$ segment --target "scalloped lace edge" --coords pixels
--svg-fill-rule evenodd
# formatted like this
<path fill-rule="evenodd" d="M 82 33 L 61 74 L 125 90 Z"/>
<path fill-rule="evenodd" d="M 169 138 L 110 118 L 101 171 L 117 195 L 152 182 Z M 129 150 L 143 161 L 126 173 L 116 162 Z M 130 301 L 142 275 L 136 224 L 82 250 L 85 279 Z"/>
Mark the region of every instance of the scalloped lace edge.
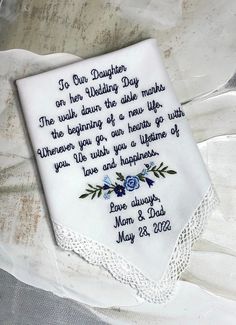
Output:
<path fill-rule="evenodd" d="M 75 232 L 60 224 L 53 221 L 55 236 L 58 245 L 65 250 L 73 251 L 79 255 L 91 264 L 105 268 L 114 278 L 124 284 L 127 284 L 137 291 L 137 296 L 151 303 L 166 303 L 170 298 L 174 291 L 175 285 L 180 276 L 189 264 L 192 246 L 199 237 L 203 231 L 206 220 L 213 210 L 218 201 L 218 199 L 213 187 L 210 186 L 197 208 L 192 215 L 187 223 L 182 230 L 178 237 L 165 272 L 162 277 L 158 282 L 152 280 L 148 278 L 137 268 L 121 256 L 100 243 Z"/>

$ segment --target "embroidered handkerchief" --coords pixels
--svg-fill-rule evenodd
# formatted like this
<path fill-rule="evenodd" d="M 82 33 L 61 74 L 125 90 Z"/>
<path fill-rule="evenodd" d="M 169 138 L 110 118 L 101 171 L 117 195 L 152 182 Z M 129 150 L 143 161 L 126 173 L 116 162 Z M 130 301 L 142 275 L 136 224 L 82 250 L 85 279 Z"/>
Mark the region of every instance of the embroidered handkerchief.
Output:
<path fill-rule="evenodd" d="M 24 115 L 35 154 L 57 242 L 63 249 L 72 250 L 92 264 L 104 267 L 117 280 L 134 288 L 136 294 L 147 301 L 158 303 L 166 302 L 171 295 L 177 280 L 188 264 L 192 245 L 202 232 L 205 220 L 212 210 L 217 200 L 207 172 L 188 126 L 183 109 L 179 105 L 161 60 L 156 41 L 150 39 L 111 53 L 82 61 L 37 75 L 16 81 Z"/>

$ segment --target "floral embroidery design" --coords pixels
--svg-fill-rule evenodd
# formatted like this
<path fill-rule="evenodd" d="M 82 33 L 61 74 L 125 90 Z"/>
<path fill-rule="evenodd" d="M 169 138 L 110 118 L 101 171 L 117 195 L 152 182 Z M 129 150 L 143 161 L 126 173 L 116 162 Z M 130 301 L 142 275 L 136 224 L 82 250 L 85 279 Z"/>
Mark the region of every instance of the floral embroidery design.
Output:
<path fill-rule="evenodd" d="M 157 167 L 154 162 L 148 164 L 144 164 L 145 168 L 139 173 L 137 175 L 131 176 L 130 175 L 125 177 L 122 173 L 116 171 L 116 181 L 112 182 L 107 174 L 103 180 L 103 185 L 94 185 L 88 184 L 88 188 L 87 188 L 85 193 L 78 198 L 86 198 L 90 196 L 91 199 L 94 199 L 96 197 L 100 198 L 102 194 L 105 199 L 110 199 L 110 194 L 115 193 L 117 197 L 121 197 L 125 195 L 127 191 L 132 192 L 140 187 L 141 182 L 146 183 L 150 188 L 155 182 L 151 177 L 161 178 L 160 177 L 165 178 L 167 174 L 176 174 L 177 172 L 168 168 L 168 166 L 164 166 L 163 162 Z"/>

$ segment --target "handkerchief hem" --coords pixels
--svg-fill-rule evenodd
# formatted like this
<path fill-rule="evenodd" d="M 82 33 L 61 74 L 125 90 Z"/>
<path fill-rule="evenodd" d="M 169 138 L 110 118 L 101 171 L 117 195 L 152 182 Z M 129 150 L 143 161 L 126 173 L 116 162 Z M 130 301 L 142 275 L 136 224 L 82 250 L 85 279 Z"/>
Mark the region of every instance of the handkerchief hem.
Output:
<path fill-rule="evenodd" d="M 54 230 L 57 244 L 64 250 L 73 251 L 83 258 L 89 263 L 98 266 L 102 267 L 108 271 L 114 278 L 122 283 L 130 286 L 137 291 L 137 296 L 148 302 L 162 304 L 168 302 L 173 294 L 177 280 L 189 264 L 192 246 L 202 233 L 208 216 L 210 215 L 218 202 L 218 198 L 212 185 L 211 184 L 206 193 L 198 206 L 180 233 L 178 237 L 165 272 L 159 282 L 154 281 L 146 276 L 134 265 L 130 263 L 123 257 L 104 245 L 85 236 L 75 232 L 61 224 L 53 221 Z"/>

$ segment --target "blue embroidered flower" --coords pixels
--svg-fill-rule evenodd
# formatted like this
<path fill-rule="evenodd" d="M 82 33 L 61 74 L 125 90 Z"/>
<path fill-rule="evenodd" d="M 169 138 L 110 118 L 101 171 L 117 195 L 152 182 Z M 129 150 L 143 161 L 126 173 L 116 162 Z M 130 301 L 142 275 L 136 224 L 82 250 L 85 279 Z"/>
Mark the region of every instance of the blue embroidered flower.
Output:
<path fill-rule="evenodd" d="M 106 177 L 105 175 L 103 179 L 104 185 L 103 186 L 103 190 L 107 190 L 110 189 L 110 185 L 112 184 L 110 179 L 108 175 L 106 175 Z"/>
<path fill-rule="evenodd" d="M 106 199 L 110 199 L 110 195 L 107 190 L 106 193 L 105 191 L 103 195 L 104 199 L 108 200 Z"/>
<path fill-rule="evenodd" d="M 121 197 L 121 196 L 125 195 L 125 187 L 121 185 L 117 184 L 114 189 L 115 194 L 116 192 L 117 197 Z"/>
<path fill-rule="evenodd" d="M 147 169 L 143 169 L 141 173 L 143 175 L 147 175 L 148 174 Z"/>
<path fill-rule="evenodd" d="M 149 178 L 146 177 L 145 179 L 149 187 L 153 186 L 154 182 L 154 181 Z"/>
<path fill-rule="evenodd" d="M 136 176 L 127 176 L 124 182 L 125 189 L 128 191 L 132 191 L 139 188 L 140 184 L 139 183 L 139 178 Z"/>
<path fill-rule="evenodd" d="M 147 169 L 148 169 L 154 166 L 155 165 L 154 162 L 150 162 L 149 164 L 144 164 Z"/>
<path fill-rule="evenodd" d="M 111 185 L 111 181 L 108 175 L 104 176 L 103 180 L 104 184 L 109 185 Z"/>

